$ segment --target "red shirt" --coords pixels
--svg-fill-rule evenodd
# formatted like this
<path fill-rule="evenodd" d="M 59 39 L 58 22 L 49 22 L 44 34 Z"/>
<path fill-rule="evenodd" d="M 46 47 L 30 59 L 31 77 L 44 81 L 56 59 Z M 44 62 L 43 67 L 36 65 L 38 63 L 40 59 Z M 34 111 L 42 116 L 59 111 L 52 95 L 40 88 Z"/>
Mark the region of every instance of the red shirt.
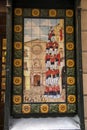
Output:
<path fill-rule="evenodd" d="M 46 45 L 46 48 L 50 48 L 48 47 L 50 46 L 48 42 Z"/>
<path fill-rule="evenodd" d="M 50 59 L 50 55 L 48 53 L 45 58 L 45 60 L 46 60 Z"/>
<path fill-rule="evenodd" d="M 49 92 L 52 92 L 53 90 L 53 88 L 51 87 L 49 87 Z"/>
<path fill-rule="evenodd" d="M 45 92 L 49 92 L 49 87 L 46 86 L 45 91 Z"/>
<path fill-rule="evenodd" d="M 57 91 L 56 89 L 54 85 L 53 90 L 54 92 L 58 92 Z"/>
<path fill-rule="evenodd" d="M 55 75 L 56 73 L 56 71 L 54 69 L 52 72 L 52 75 Z"/>
<path fill-rule="evenodd" d="M 57 59 L 57 55 L 55 53 L 54 58 Z"/>
<path fill-rule="evenodd" d="M 52 47 L 53 47 L 53 43 L 51 42 L 49 42 L 49 46 Z"/>
<path fill-rule="evenodd" d="M 58 47 L 58 43 L 56 42 L 54 42 L 53 45 L 54 48 Z"/>
<path fill-rule="evenodd" d="M 59 86 L 55 86 L 56 91 L 60 91 L 60 87 Z"/>
<path fill-rule="evenodd" d="M 51 56 L 50 59 L 51 62 L 55 62 L 55 57 L 53 56 Z"/>
<path fill-rule="evenodd" d="M 57 58 L 60 59 L 60 54 L 61 53 L 57 54 Z"/>
<path fill-rule="evenodd" d="M 58 63 L 60 66 L 60 54 L 61 53 L 57 54 Z"/>
<path fill-rule="evenodd" d="M 52 71 L 53 70 L 49 70 L 47 71 L 46 72 L 46 76 L 47 76 L 51 75 Z"/>
<path fill-rule="evenodd" d="M 58 74 L 59 74 L 59 69 L 55 70 L 55 73 Z"/>
<path fill-rule="evenodd" d="M 49 41 L 53 35 L 51 34 L 53 33 L 49 33 L 48 36 Z"/>

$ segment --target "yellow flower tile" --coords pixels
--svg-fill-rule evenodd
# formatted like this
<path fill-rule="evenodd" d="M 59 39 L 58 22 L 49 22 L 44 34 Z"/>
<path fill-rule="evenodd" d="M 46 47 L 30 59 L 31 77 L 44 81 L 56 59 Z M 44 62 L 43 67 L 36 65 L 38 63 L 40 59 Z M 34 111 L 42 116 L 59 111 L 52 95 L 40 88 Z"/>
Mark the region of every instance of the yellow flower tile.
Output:
<path fill-rule="evenodd" d="M 70 42 L 66 43 L 66 49 L 69 50 L 73 50 L 74 48 L 74 43 L 73 42 Z"/>
<path fill-rule="evenodd" d="M 16 42 L 14 43 L 14 47 L 17 51 L 18 50 L 22 49 L 22 43 L 20 42 Z"/>
<path fill-rule="evenodd" d="M 31 108 L 29 104 L 23 104 L 22 107 L 22 112 L 25 114 L 27 114 L 31 112 Z"/>
<path fill-rule="evenodd" d="M 49 16 L 52 17 L 56 17 L 56 13 L 57 14 L 55 9 L 50 9 L 49 12 Z"/>
<path fill-rule="evenodd" d="M 74 60 L 70 59 L 66 61 L 67 67 L 74 67 L 75 63 Z"/>
<path fill-rule="evenodd" d="M 18 32 L 17 33 L 22 31 L 22 26 L 20 25 L 15 25 L 14 28 L 14 32 Z"/>
<path fill-rule="evenodd" d="M 67 77 L 67 84 L 70 85 L 74 85 L 75 83 L 75 77 Z"/>
<path fill-rule="evenodd" d="M 20 77 L 14 77 L 13 79 L 13 83 L 16 85 L 20 85 L 22 82 L 22 78 Z"/>
<path fill-rule="evenodd" d="M 68 102 L 71 103 L 75 103 L 76 101 L 76 96 L 74 95 L 69 95 L 68 98 Z"/>
<path fill-rule="evenodd" d="M 71 34 L 75 31 L 74 30 L 73 26 L 67 26 L 66 29 L 66 33 Z"/>
<path fill-rule="evenodd" d="M 15 8 L 14 13 L 16 16 L 21 16 L 22 14 L 22 9 L 20 8 Z"/>
<path fill-rule="evenodd" d="M 20 95 L 14 95 L 13 98 L 13 103 L 16 104 L 20 104 L 22 100 Z"/>
<path fill-rule="evenodd" d="M 67 111 L 67 107 L 66 104 L 59 104 L 59 112 L 64 113 Z"/>
<path fill-rule="evenodd" d="M 40 14 L 40 13 L 39 9 L 32 9 L 32 16 L 39 16 Z"/>
<path fill-rule="evenodd" d="M 69 9 L 67 10 L 66 11 L 66 16 L 69 17 L 73 17 L 73 10 Z"/>
<path fill-rule="evenodd" d="M 14 66 L 17 67 L 21 67 L 22 65 L 22 60 L 20 59 L 14 59 Z"/>
<path fill-rule="evenodd" d="M 42 114 L 43 113 L 48 113 L 49 108 L 47 104 L 42 104 L 40 108 Z"/>

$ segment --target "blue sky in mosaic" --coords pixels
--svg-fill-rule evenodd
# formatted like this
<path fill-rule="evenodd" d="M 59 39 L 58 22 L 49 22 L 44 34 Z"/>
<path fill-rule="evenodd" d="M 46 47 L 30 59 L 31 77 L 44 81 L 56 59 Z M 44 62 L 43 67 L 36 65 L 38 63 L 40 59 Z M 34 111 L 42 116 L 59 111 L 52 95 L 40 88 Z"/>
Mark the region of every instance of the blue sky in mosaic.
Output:
<path fill-rule="evenodd" d="M 54 26 L 58 24 L 59 23 L 59 19 L 46 19 L 32 18 L 24 18 L 24 42 L 31 41 L 31 40 L 40 39 L 46 41 L 48 40 L 48 33 L 51 26 Z"/>

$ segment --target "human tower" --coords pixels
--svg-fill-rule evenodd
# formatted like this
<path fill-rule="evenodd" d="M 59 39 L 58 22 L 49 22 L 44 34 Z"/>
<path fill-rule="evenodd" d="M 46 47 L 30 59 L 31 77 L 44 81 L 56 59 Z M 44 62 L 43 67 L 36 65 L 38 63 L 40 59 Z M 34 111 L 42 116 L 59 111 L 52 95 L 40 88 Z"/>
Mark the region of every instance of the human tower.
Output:
<path fill-rule="evenodd" d="M 59 44 L 58 43 L 56 40 L 54 31 L 53 27 L 50 27 L 50 29 L 48 35 L 48 42 L 46 44 L 46 54 L 45 58 L 46 70 L 46 74 L 45 72 L 46 76 L 46 85 L 44 95 L 46 96 L 59 97 L 60 95 L 60 85 L 59 87 L 58 83 L 60 76 L 60 74 L 58 66 L 60 66 L 60 53 L 58 53 Z"/>

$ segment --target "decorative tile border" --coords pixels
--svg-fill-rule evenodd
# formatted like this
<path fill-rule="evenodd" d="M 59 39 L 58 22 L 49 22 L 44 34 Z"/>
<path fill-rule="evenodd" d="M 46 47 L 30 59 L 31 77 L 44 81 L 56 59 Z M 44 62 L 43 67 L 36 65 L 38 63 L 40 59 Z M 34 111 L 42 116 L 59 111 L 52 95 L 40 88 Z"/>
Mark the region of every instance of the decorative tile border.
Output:
<path fill-rule="evenodd" d="M 14 11 L 14 43 L 13 68 L 13 112 L 11 113 L 16 114 L 22 114 L 29 115 L 33 113 L 42 113 L 40 114 L 55 113 L 76 113 L 77 110 L 76 105 L 76 84 L 75 63 L 75 50 L 74 31 L 73 18 L 74 20 L 74 13 L 72 9 L 66 9 L 68 10 L 60 9 L 27 9 L 15 8 Z M 66 85 L 67 83 L 66 92 L 66 102 L 64 103 L 46 103 L 44 99 L 43 98 L 43 103 L 31 104 L 30 103 L 28 104 L 23 103 L 22 81 L 23 77 L 22 78 L 23 66 L 23 62 L 22 64 L 23 58 L 23 38 L 22 40 L 23 32 L 23 18 L 25 17 L 30 17 L 35 18 L 33 17 L 54 18 L 64 18 L 65 22 L 65 32 L 66 30 L 65 37 L 65 46 L 66 64 Z"/>

